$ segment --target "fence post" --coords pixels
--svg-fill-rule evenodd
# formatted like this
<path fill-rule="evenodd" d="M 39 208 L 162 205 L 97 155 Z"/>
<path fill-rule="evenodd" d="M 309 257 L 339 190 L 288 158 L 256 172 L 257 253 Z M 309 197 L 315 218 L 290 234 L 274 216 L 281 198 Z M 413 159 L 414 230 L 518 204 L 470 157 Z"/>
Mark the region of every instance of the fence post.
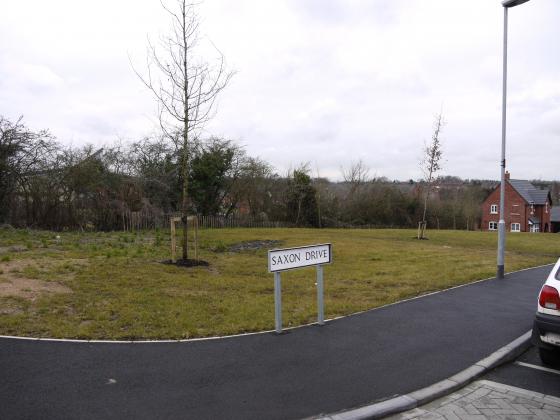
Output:
<path fill-rule="evenodd" d="M 170 216 L 171 234 L 171 249 L 172 253 L 171 262 L 174 263 L 176 262 L 176 244 L 175 225 L 174 218 Z"/>
<path fill-rule="evenodd" d="M 196 214 L 194 217 L 194 221 L 195 229 L 194 227 L 195 233 L 195 260 L 198 261 L 198 217 Z"/>

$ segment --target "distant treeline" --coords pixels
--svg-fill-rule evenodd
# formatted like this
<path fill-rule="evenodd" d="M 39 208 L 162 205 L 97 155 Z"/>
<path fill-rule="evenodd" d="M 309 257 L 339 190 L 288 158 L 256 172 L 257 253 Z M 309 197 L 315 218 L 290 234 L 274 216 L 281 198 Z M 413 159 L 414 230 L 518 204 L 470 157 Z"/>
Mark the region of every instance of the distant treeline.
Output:
<path fill-rule="evenodd" d="M 0 222 L 19 227 L 54 229 L 121 230 L 135 226 L 154 227 L 165 223 L 167 215 L 180 210 L 182 181 L 180 168 L 182 152 L 180 139 L 165 137 L 145 138 L 127 145 L 117 144 L 102 148 L 87 146 L 79 148 L 62 146 L 47 130 L 32 131 L 21 120 L 12 121 L 0 116 Z M 421 199 L 425 185 L 416 181 L 400 182 L 370 177 L 362 161 L 342 170 L 343 182 L 332 182 L 324 178 L 313 178 L 308 166 L 302 165 L 283 176 L 276 173 L 270 164 L 258 158 L 248 156 L 244 149 L 229 140 L 212 137 L 193 141 L 188 153 L 189 201 L 190 213 L 206 217 L 218 217 L 222 220 L 250 220 L 250 225 L 261 226 L 291 226 L 312 227 L 416 227 L 421 215 Z M 480 222 L 480 204 L 497 183 L 490 181 L 464 181 L 455 177 L 441 177 L 430 195 L 428 226 L 434 228 L 477 229 Z M 558 183 L 540 183 L 556 191 L 552 196 L 558 199 Z"/>

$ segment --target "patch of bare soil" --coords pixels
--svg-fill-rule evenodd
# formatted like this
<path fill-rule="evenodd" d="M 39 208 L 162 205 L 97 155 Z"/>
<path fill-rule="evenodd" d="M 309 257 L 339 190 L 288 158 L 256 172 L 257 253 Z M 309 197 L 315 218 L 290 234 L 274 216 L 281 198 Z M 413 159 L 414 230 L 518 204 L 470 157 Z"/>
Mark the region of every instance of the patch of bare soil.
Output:
<path fill-rule="evenodd" d="M 72 293 L 71 289 L 57 282 L 49 282 L 36 279 L 27 278 L 20 272 L 32 263 L 20 260 L 14 260 L 9 262 L 0 263 L 0 269 L 3 274 L 0 277 L 0 297 L 20 297 L 25 299 L 34 300 L 41 294 L 50 293 Z"/>

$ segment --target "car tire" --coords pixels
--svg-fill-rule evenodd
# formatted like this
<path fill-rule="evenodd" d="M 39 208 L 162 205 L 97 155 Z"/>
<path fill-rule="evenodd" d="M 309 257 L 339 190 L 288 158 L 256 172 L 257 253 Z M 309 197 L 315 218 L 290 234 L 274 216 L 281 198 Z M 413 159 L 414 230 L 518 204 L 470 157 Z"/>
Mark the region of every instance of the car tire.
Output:
<path fill-rule="evenodd" d="M 560 360 L 560 353 L 557 351 L 543 348 L 539 348 L 539 355 L 542 362 L 546 365 L 556 366 L 559 364 Z"/>

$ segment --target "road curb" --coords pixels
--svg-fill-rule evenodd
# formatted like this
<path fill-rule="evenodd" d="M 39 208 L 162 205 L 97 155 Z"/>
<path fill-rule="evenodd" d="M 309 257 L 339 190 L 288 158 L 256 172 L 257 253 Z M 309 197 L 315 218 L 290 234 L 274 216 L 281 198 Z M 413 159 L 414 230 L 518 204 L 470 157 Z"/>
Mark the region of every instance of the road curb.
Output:
<path fill-rule="evenodd" d="M 520 337 L 464 370 L 448 378 L 429 386 L 405 395 L 401 395 L 387 400 L 353 409 L 327 415 L 322 415 L 311 418 L 318 420 L 350 420 L 377 419 L 412 409 L 430 402 L 436 399 L 449 394 L 465 386 L 488 371 L 498 366 L 516 358 L 531 346 L 531 330 Z"/>

